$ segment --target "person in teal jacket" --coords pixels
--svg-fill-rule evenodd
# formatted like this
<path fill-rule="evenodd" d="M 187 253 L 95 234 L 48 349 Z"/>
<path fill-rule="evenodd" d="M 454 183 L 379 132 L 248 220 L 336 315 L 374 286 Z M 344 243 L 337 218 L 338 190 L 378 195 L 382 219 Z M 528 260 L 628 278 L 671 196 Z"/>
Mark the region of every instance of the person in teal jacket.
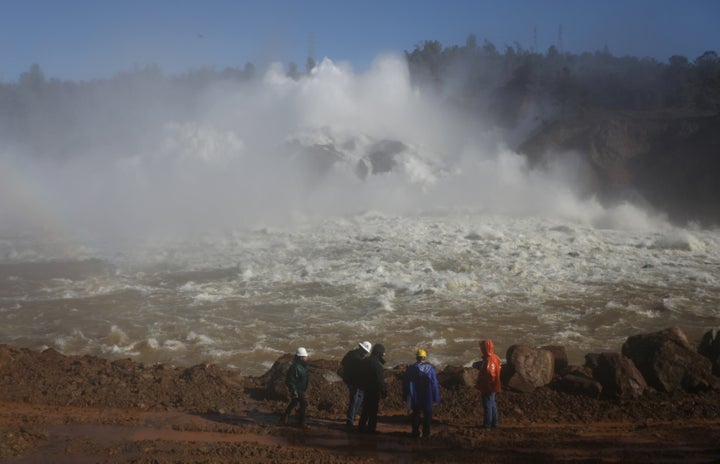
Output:
<path fill-rule="evenodd" d="M 296 351 L 294 359 L 286 374 L 286 384 L 290 392 L 291 400 L 281 418 L 282 424 L 288 424 L 290 415 L 294 409 L 299 405 L 298 414 L 298 425 L 303 428 L 307 428 L 306 416 L 307 404 L 307 400 L 305 394 L 308 384 L 308 380 L 307 359 L 308 355 L 307 351 L 304 347 L 300 347 Z"/>

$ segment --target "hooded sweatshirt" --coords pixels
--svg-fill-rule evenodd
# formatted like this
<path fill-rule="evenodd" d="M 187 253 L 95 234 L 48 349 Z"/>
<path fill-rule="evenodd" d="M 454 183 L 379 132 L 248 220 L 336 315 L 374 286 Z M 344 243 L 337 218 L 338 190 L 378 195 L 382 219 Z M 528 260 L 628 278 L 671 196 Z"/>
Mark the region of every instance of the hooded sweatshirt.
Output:
<path fill-rule="evenodd" d="M 495 354 L 493 341 L 488 339 L 480 341 L 480 345 L 483 355 L 483 359 L 480 365 L 476 385 L 477 389 L 484 393 L 496 393 L 501 391 L 501 383 L 500 379 L 501 365 L 500 358 Z"/>

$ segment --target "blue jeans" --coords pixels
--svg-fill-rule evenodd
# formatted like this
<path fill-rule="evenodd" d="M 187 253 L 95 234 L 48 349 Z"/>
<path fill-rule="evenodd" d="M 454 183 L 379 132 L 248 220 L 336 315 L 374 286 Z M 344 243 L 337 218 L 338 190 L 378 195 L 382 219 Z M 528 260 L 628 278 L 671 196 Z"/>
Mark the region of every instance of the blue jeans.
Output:
<path fill-rule="evenodd" d="M 356 414 L 359 412 L 363 399 L 364 395 L 362 390 L 355 386 L 348 386 L 349 390 L 348 404 L 346 422 L 353 425 Z"/>
<path fill-rule="evenodd" d="M 496 393 L 482 393 L 482 398 L 484 409 L 484 419 L 483 426 L 487 428 L 496 428 L 498 425 L 498 413 L 496 401 Z"/>

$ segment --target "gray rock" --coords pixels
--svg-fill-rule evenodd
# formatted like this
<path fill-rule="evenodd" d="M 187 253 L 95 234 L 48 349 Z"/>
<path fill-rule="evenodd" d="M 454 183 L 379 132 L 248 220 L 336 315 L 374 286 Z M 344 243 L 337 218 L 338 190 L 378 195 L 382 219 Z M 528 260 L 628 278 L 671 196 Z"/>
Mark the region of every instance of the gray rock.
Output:
<path fill-rule="evenodd" d="M 689 392 L 695 392 L 707 390 L 713 388 L 716 383 L 712 376 L 712 364 L 710 360 L 696 352 L 691 346 L 683 332 L 677 326 L 659 332 L 635 335 L 628 338 L 622 347 L 622 354 L 632 360 L 645 379 L 648 385 L 660 391 L 667 392 L 682 390 Z"/>
<path fill-rule="evenodd" d="M 543 349 L 538 349 L 532 348 L 526 345 L 516 344 L 508 348 L 506 357 L 507 359 L 506 376 L 506 385 L 510 389 L 522 392 L 532 392 L 535 388 L 547 385 L 553 380 L 555 359 L 550 351 Z"/>
<path fill-rule="evenodd" d="M 554 360 L 554 368 L 555 374 L 559 374 L 563 373 L 568 369 L 569 363 L 567 353 L 564 346 L 558 345 L 547 345 L 540 348 L 549 351 L 552 353 Z"/>
<path fill-rule="evenodd" d="M 472 368 L 466 368 L 454 366 L 447 366 L 437 374 L 438 383 L 445 388 L 468 387 L 474 388 L 476 383 L 478 373 L 476 369 Z"/>
<path fill-rule="evenodd" d="M 601 383 L 588 376 L 577 373 L 570 373 L 563 376 L 556 384 L 556 390 L 575 395 L 579 395 L 588 396 L 594 398 L 599 398 L 603 390 Z"/>
<path fill-rule="evenodd" d="M 647 384 L 641 372 L 637 369 L 632 360 L 617 353 L 604 352 L 600 354 L 597 359 L 597 365 L 593 370 L 593 378 L 599 382 L 602 386 L 603 396 L 614 399 L 632 398 L 641 396 L 647 388 Z"/>
<path fill-rule="evenodd" d="M 720 376 L 720 329 L 714 328 L 704 334 L 700 343 L 698 350 L 699 353 L 709 359 L 712 363 L 712 371 L 715 376 Z"/>

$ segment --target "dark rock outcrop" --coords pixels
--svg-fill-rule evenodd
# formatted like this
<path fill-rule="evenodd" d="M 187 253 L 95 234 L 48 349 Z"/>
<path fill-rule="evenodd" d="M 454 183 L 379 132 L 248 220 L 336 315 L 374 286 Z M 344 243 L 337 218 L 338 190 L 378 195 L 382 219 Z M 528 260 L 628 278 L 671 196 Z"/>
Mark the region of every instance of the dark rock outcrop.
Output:
<path fill-rule="evenodd" d="M 642 395 L 647 388 L 647 384 L 643 376 L 634 364 L 632 360 L 617 353 L 605 352 L 599 354 L 593 361 L 594 366 L 593 371 L 593 378 L 602 385 L 602 392 L 604 397 L 614 399 L 620 399 L 638 397 Z"/>
<path fill-rule="evenodd" d="M 702 355 L 708 358 L 712 363 L 712 371 L 715 376 L 720 376 L 720 329 L 711 329 L 703 335 L 698 351 Z"/>
<path fill-rule="evenodd" d="M 401 142 L 394 140 L 381 140 L 372 145 L 369 150 L 367 157 L 370 163 L 372 174 L 380 174 L 392 171 L 397 164 L 395 156 L 407 149 L 407 146 Z"/>
<path fill-rule="evenodd" d="M 475 385 L 477 377 L 477 370 L 470 368 L 466 368 L 455 366 L 446 366 L 443 370 L 437 373 L 438 383 L 445 388 L 451 389 L 461 387 L 468 387 L 473 388 Z"/>
<path fill-rule="evenodd" d="M 560 157 L 577 157 L 582 162 L 574 164 L 587 167 L 586 176 L 582 184 L 586 195 L 596 195 L 611 202 L 629 199 L 635 202 L 646 202 L 679 222 L 691 220 L 720 225 L 720 184 L 716 179 L 716 173 L 720 171 L 720 159 L 717 155 L 720 144 L 720 116 L 714 113 L 694 112 L 677 110 L 664 112 L 642 111 L 589 111 L 583 114 L 559 119 L 545 124 L 519 146 L 518 151 L 526 155 L 532 164 L 540 165 Z"/>
<path fill-rule="evenodd" d="M 560 374 L 565 372 L 569 365 L 567 353 L 564 346 L 558 345 L 547 345 L 540 348 L 551 352 L 553 356 L 554 360 L 554 370 L 556 375 Z"/>
<path fill-rule="evenodd" d="M 560 378 L 555 385 L 555 389 L 562 392 L 575 395 L 581 395 L 594 398 L 598 398 L 602 395 L 603 388 L 602 384 L 590 376 L 577 372 L 569 373 Z"/>
<path fill-rule="evenodd" d="M 660 391 L 667 392 L 682 390 L 693 392 L 707 390 L 714 387 L 715 381 L 712 376 L 712 364 L 710 360 L 696 352 L 689 343 L 685 334 L 677 326 L 659 332 L 635 335 L 628 338 L 622 347 L 622 354 L 631 359 L 642 374 L 648 385 Z"/>

